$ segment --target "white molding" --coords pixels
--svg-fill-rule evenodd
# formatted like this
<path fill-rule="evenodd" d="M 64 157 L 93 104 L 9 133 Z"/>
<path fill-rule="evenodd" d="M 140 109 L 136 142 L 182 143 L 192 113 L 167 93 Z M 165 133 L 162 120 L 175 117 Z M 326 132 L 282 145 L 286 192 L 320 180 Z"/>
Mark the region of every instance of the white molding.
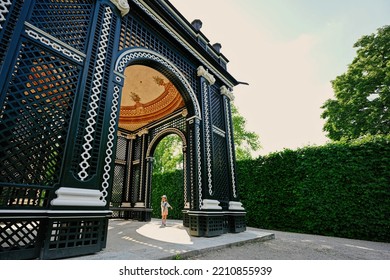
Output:
<path fill-rule="evenodd" d="M 246 210 L 242 207 L 242 203 L 241 202 L 233 201 L 229 201 L 229 210 Z"/>
<path fill-rule="evenodd" d="M 75 188 L 61 187 L 56 191 L 57 197 L 51 201 L 51 205 L 56 206 L 98 206 L 103 207 L 106 203 L 100 198 L 104 195 L 99 190 L 95 190 Z"/>
<path fill-rule="evenodd" d="M 216 200 L 206 199 L 203 200 L 202 210 L 222 210 L 222 208 L 223 207 L 219 206 L 220 202 Z"/>
<path fill-rule="evenodd" d="M 214 76 L 208 72 L 209 71 L 202 66 L 199 66 L 197 69 L 197 76 L 199 77 L 203 77 L 208 81 L 210 85 L 212 85 L 214 84 L 216 80 Z"/>
<path fill-rule="evenodd" d="M 94 136 L 95 129 L 97 120 L 97 112 L 99 105 L 100 98 L 103 80 L 103 75 L 106 59 L 108 48 L 108 43 L 111 25 L 112 11 L 110 7 L 106 7 L 104 15 L 101 33 L 101 38 L 98 49 L 95 71 L 92 83 L 93 85 L 92 90 L 91 88 L 92 93 L 90 97 L 91 101 L 89 102 L 87 123 L 88 125 L 85 127 L 84 142 L 82 146 L 83 148 L 83 152 L 81 155 L 82 161 L 79 163 L 80 171 L 78 174 L 80 180 L 85 181 L 89 176 L 88 170 L 90 166 L 89 161 L 92 156 L 91 153 L 93 148 Z"/>
<path fill-rule="evenodd" d="M 228 99 L 225 99 L 226 123 L 227 129 L 227 133 L 228 145 L 229 153 L 230 169 L 232 186 L 233 196 L 235 198 L 237 198 L 236 186 L 235 177 L 235 170 L 233 154 L 233 143 L 231 125 L 231 121 L 229 111 L 229 103 Z"/>
<path fill-rule="evenodd" d="M 2 23 L 6 21 L 5 14 L 6 16 L 9 12 L 7 5 L 8 6 L 10 6 L 12 4 L 11 0 L 2 0 L 0 3 L 0 31 L 3 27 L 2 28 Z"/>
<path fill-rule="evenodd" d="M 42 43 L 53 48 L 53 49 L 61 52 L 65 55 L 72 58 L 77 61 L 79 62 L 83 62 L 85 57 L 86 57 L 86 54 L 65 43 L 46 32 L 28 22 L 24 22 L 24 24 L 26 28 L 26 34 L 30 36 L 32 38 L 38 40 Z"/>
<path fill-rule="evenodd" d="M 214 125 L 213 126 L 213 132 L 221 136 L 222 137 L 226 138 L 226 132 L 219 128 Z"/>
<path fill-rule="evenodd" d="M 129 13 L 130 9 L 130 7 L 127 0 L 110 0 L 118 9 L 121 13 L 121 15 L 122 17 Z"/>
<path fill-rule="evenodd" d="M 137 202 L 136 204 L 135 202 L 134 208 L 145 208 L 145 203 L 143 202 Z"/>
<path fill-rule="evenodd" d="M 209 193 L 211 197 L 213 195 L 212 184 L 212 173 L 211 152 L 211 131 L 210 120 L 209 99 L 209 87 L 206 82 L 203 82 L 204 107 L 204 116 L 205 132 L 206 144 L 205 142 L 206 148 L 207 169 L 208 177 L 208 183 Z"/>

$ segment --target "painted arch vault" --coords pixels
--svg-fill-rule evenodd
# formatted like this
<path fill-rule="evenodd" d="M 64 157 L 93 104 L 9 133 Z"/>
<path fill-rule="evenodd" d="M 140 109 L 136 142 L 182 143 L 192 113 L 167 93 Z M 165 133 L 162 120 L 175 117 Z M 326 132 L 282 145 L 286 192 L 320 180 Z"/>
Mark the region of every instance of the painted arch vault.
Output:
<path fill-rule="evenodd" d="M 150 221 L 153 156 L 155 145 L 168 134 L 177 134 L 183 141 L 184 167 L 183 186 L 184 191 L 183 222 L 193 236 L 214 236 L 230 232 L 245 231 L 245 211 L 238 198 L 230 102 L 233 97 L 231 89 L 239 83 L 226 71 L 227 60 L 219 50 L 210 45 L 199 29 L 188 22 L 168 1 L 136 0 L 123 1 L 107 0 L 0 0 L 0 255 L 0 259 L 53 259 L 98 252 L 106 246 L 108 219 L 112 217 Z"/>

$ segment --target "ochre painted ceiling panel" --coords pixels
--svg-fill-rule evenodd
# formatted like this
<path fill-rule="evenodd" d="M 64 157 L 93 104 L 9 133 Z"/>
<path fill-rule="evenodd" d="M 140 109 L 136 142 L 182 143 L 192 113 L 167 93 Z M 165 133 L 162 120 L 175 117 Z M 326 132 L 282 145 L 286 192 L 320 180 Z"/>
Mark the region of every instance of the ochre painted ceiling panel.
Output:
<path fill-rule="evenodd" d="M 119 123 L 120 128 L 130 131 L 134 131 L 162 118 L 171 113 L 185 106 L 184 102 L 179 92 L 169 79 L 159 72 L 149 67 L 140 65 L 134 65 L 126 68 L 125 73 L 126 78 L 122 92 Z"/>

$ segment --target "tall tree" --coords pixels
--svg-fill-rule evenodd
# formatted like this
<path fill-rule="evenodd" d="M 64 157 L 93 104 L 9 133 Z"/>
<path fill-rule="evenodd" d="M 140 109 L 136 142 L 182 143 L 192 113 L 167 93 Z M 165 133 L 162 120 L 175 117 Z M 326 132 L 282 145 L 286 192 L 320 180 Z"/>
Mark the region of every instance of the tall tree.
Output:
<path fill-rule="evenodd" d="M 324 130 L 329 138 L 333 140 L 348 139 L 355 139 L 367 134 L 373 135 L 390 133 L 390 113 L 389 109 L 390 105 L 390 26 L 385 26 L 378 29 L 376 33 L 364 36 L 357 41 L 354 45 L 357 50 L 357 54 L 348 68 L 347 72 L 337 77 L 332 83 L 335 95 L 335 99 L 330 99 L 326 101 L 322 107 L 324 110 L 321 117 L 326 119 Z"/>

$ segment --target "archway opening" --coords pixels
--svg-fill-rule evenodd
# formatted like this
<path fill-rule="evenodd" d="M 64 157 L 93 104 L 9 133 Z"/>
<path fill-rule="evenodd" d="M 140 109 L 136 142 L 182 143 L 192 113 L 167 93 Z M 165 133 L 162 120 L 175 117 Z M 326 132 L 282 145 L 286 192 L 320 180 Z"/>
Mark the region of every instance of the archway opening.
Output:
<path fill-rule="evenodd" d="M 173 203 L 176 207 L 171 216 L 181 218 L 181 211 L 184 207 L 184 183 L 185 165 L 183 150 L 186 145 L 186 123 L 188 111 L 183 96 L 171 80 L 161 72 L 151 67 L 139 64 L 127 66 L 124 71 L 125 78 L 121 94 L 120 113 L 119 118 L 117 147 L 112 194 L 110 205 L 114 218 L 128 218 L 140 220 L 149 220 L 152 216 L 158 218 L 160 207 L 153 204 L 156 199 L 152 195 L 152 183 L 159 180 L 154 178 L 152 172 L 155 164 L 155 173 L 167 173 L 168 170 L 182 173 L 181 177 L 180 182 L 171 183 L 169 177 L 164 179 L 168 181 L 157 185 L 175 186 L 180 185 L 176 193 L 168 192 L 160 194 L 172 194 Z M 177 147 L 173 150 L 167 149 L 161 153 L 166 153 L 165 158 L 159 155 L 161 148 L 156 148 L 159 143 L 163 148 L 166 144 Z M 177 166 L 172 166 L 174 159 L 181 158 Z M 153 163 L 155 154 L 157 155 L 156 163 Z M 162 187 L 161 192 L 166 191 Z M 154 193 L 160 193 L 157 189 Z"/>
<path fill-rule="evenodd" d="M 184 166 L 183 141 L 177 134 L 170 134 L 161 139 L 153 153 L 153 169 L 151 193 L 152 218 L 161 218 L 160 208 L 161 196 L 165 194 L 168 198 L 168 201 L 173 208 L 173 210 L 169 210 L 169 219 L 181 219 L 184 206 L 184 172 L 183 168 Z"/>

